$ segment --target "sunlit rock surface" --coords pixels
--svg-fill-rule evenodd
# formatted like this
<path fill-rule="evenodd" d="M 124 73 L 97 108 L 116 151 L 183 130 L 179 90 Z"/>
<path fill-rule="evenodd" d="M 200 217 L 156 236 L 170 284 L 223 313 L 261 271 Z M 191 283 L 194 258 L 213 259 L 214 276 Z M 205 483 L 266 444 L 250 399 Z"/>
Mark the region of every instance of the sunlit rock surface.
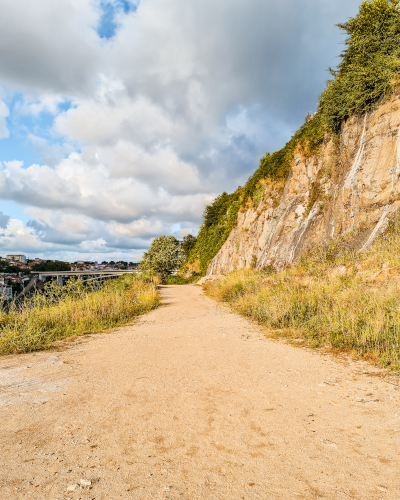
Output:
<path fill-rule="evenodd" d="M 351 234 L 350 247 L 361 252 L 367 250 L 400 207 L 400 99 L 397 95 L 379 106 L 377 110 L 363 117 L 352 117 L 343 126 L 339 142 L 327 136 L 318 156 L 305 157 L 300 150 L 295 152 L 291 173 L 284 186 L 266 182 L 266 191 L 257 209 L 252 207 L 238 213 L 238 223 L 221 249 L 209 265 L 207 274 L 220 274 L 244 267 L 256 266 L 260 268 L 271 266 L 281 270 L 307 251 L 318 245 L 327 245 L 342 234 Z"/>

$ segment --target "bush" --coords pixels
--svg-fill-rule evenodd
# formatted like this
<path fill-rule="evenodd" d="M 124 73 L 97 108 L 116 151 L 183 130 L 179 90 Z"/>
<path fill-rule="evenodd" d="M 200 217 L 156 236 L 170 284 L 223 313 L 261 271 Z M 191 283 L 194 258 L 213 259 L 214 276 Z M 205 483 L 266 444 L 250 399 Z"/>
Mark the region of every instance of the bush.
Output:
<path fill-rule="evenodd" d="M 185 256 L 184 256 L 180 242 L 173 236 L 161 236 L 154 239 L 149 250 L 145 252 L 142 260 L 140 264 L 139 269 L 143 271 L 149 271 L 160 274 L 162 277 L 166 277 L 181 266 L 184 260 Z"/>
<path fill-rule="evenodd" d="M 197 280 L 200 277 L 196 274 L 193 274 L 190 278 L 185 278 L 179 275 L 172 275 L 168 276 L 163 280 L 163 284 L 170 285 L 183 285 L 190 284 Z"/>
<path fill-rule="evenodd" d="M 195 245 L 188 258 L 188 262 L 192 264 L 195 260 L 199 260 L 200 275 L 204 275 L 210 262 L 220 249 L 228 237 L 232 229 L 236 225 L 240 202 L 240 190 L 230 195 L 225 192 L 218 196 L 210 206 L 206 206 L 204 214 L 204 222 L 201 228 Z"/>

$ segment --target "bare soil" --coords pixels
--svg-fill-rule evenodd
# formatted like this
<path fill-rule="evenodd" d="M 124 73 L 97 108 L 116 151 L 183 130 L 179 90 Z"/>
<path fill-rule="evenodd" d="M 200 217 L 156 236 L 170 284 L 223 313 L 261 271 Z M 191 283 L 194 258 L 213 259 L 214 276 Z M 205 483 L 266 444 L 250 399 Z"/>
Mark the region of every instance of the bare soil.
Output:
<path fill-rule="evenodd" d="M 112 333 L 79 340 L 60 351 L 8 357 L 0 359 L 0 499 L 75 500 L 159 499 L 188 500 L 362 499 L 400 500 L 400 389 L 396 379 L 365 363 L 339 359 L 265 338 L 262 330 L 204 296 L 197 286 L 162 286 L 163 305 L 134 324 Z"/>

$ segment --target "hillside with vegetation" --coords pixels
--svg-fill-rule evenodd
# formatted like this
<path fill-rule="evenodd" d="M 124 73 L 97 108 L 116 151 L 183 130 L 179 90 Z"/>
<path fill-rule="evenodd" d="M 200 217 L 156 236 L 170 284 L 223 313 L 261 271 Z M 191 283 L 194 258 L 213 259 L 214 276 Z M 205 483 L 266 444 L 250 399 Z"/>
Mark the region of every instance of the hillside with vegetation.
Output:
<path fill-rule="evenodd" d="M 396 91 L 399 82 L 400 62 L 400 4 L 398 0 L 364 0 L 357 16 L 337 26 L 347 34 L 345 49 L 340 57 L 340 62 L 336 70 L 329 70 L 332 76 L 319 100 L 318 110 L 316 114 L 307 116 L 304 124 L 282 149 L 271 154 L 267 153 L 261 160 L 259 168 L 249 179 L 245 185 L 232 194 L 223 193 L 215 199 L 212 205 L 205 207 L 204 220 L 195 246 L 182 270 L 186 274 L 195 271 L 204 275 L 210 263 L 222 247 L 237 224 L 239 214 L 249 209 L 256 210 L 264 196 L 267 186 L 273 184 L 275 193 L 274 205 L 279 205 L 281 194 L 288 179 L 292 172 L 296 152 L 300 154 L 305 161 L 318 156 L 324 143 L 331 142 L 333 149 L 338 149 L 342 124 L 351 117 L 363 116 L 373 111 Z M 309 214 L 320 195 L 320 187 L 312 180 L 305 216 Z M 335 163 L 340 163 L 340 158 L 335 158 Z"/>

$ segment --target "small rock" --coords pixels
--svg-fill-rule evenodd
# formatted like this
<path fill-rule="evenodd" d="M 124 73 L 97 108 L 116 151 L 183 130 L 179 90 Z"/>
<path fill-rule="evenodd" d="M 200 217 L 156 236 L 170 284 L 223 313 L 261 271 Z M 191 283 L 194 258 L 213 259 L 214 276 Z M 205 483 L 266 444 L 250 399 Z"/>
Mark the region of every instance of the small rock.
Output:
<path fill-rule="evenodd" d="M 91 480 L 85 479 L 80 479 L 80 483 L 83 487 L 87 487 L 92 485 Z"/>
<path fill-rule="evenodd" d="M 385 486 L 381 485 L 377 485 L 376 487 L 379 491 L 383 492 L 387 492 L 387 488 Z"/>
<path fill-rule="evenodd" d="M 79 488 L 79 484 L 72 484 L 74 485 L 70 485 L 67 489 L 67 492 L 72 492 Z"/>
<path fill-rule="evenodd" d="M 321 441 L 323 442 L 322 443 L 326 445 L 327 446 L 333 447 L 337 447 L 337 444 L 330 441 L 330 440 L 325 439 Z"/>

